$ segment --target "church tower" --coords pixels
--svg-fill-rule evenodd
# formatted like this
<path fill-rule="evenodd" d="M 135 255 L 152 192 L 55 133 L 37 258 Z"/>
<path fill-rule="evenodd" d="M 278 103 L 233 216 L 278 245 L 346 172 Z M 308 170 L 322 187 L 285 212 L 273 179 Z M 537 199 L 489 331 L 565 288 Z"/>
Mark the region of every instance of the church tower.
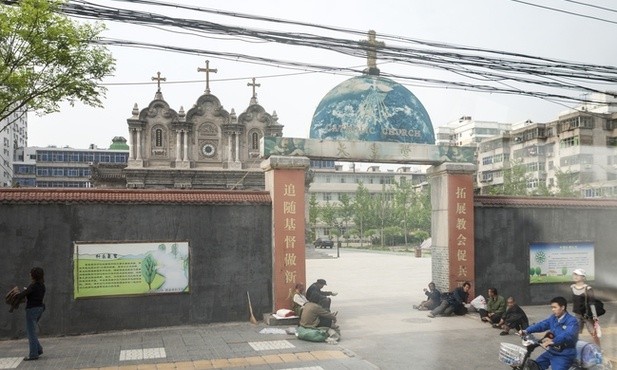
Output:
<path fill-rule="evenodd" d="M 230 112 L 224 109 L 219 99 L 210 92 L 210 73 L 218 73 L 217 69 L 211 69 L 207 60 L 206 67 L 196 69 L 206 73 L 206 87 L 204 93 L 186 113 L 182 106 L 177 112 L 169 107 L 161 91 L 161 81 L 167 81 L 159 72 L 151 79 L 158 82 L 154 99 L 145 109 L 139 110 L 136 103 L 131 116 L 127 121 L 129 128 L 129 160 L 125 173 L 128 187 L 137 188 L 260 189 L 264 189 L 264 177 L 259 165 L 260 141 L 265 136 L 282 136 L 283 125 L 279 124 L 276 112 L 269 114 L 257 101 L 256 87 L 262 86 L 253 80 L 246 85 L 253 88 L 249 105 L 244 112 L 237 116 L 233 108 Z"/>

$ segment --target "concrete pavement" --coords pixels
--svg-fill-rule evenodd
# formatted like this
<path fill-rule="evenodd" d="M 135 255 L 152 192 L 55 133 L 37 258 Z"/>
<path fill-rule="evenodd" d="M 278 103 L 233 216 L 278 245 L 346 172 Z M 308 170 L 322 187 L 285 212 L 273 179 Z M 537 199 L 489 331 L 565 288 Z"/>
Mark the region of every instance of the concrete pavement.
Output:
<path fill-rule="evenodd" d="M 425 312 L 411 309 L 412 304 L 417 304 L 423 297 L 422 290 L 430 279 L 430 258 L 414 258 L 412 254 L 355 251 L 342 249 L 340 258 L 330 258 L 337 252 L 309 250 L 307 262 L 307 284 L 321 277 L 328 281 L 327 289 L 338 291 L 339 295 L 333 298 L 333 310 L 339 310 L 339 323 L 342 328 L 342 341 L 337 345 L 303 342 L 288 334 L 265 334 L 260 332 L 267 327 L 263 324 L 237 323 L 204 325 L 117 332 L 69 337 L 41 338 L 45 353 L 38 361 L 22 362 L 22 358 L 27 352 L 27 340 L 0 341 L 0 368 L 49 369 L 198 369 L 225 368 L 290 369 L 509 369 L 498 361 L 499 342 L 520 343 L 516 336 L 499 337 L 498 331 L 480 322 L 476 315 L 429 319 Z M 606 315 L 601 318 L 604 327 L 603 348 L 605 355 L 615 357 L 617 330 L 615 323 L 617 307 L 609 302 Z M 524 307 L 533 322 L 542 319 L 550 314 L 548 306 Z M 503 287 L 504 294 L 513 294 Z"/>

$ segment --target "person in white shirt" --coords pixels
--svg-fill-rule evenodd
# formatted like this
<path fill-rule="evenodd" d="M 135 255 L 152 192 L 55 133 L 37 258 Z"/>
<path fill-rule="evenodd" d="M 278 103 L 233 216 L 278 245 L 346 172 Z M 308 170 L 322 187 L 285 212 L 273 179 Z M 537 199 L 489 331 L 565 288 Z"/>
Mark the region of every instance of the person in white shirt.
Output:
<path fill-rule="evenodd" d="M 305 295 L 305 288 L 304 284 L 300 283 L 298 283 L 295 287 L 295 292 L 293 298 L 293 306 L 292 308 L 296 315 L 300 316 L 302 311 L 303 306 L 308 302 L 308 300 Z"/>

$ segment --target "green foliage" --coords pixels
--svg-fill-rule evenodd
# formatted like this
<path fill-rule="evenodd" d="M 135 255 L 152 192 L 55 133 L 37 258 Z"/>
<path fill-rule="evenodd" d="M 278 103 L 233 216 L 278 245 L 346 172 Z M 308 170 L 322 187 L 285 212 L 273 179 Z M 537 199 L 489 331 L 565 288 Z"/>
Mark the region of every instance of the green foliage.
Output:
<path fill-rule="evenodd" d="M 530 267 L 529 270 L 529 275 L 531 276 L 535 275 L 535 267 Z"/>
<path fill-rule="evenodd" d="M 556 176 L 558 190 L 555 195 L 558 197 L 578 197 L 579 195 L 574 188 L 576 184 L 577 180 L 577 174 L 573 173 L 570 171 L 563 172 L 560 170 L 555 171 L 555 178 Z"/>
<path fill-rule="evenodd" d="M 316 194 L 314 193 L 310 195 L 309 204 L 309 233 L 308 237 L 310 242 L 316 239 L 316 228 L 317 222 L 319 215 L 319 207 L 316 198 Z"/>
<path fill-rule="evenodd" d="M 541 268 L 542 267 L 537 266 L 535 269 L 535 271 L 536 275 L 540 276 L 542 271 Z"/>
<path fill-rule="evenodd" d="M 178 254 L 178 247 L 176 243 L 173 243 L 171 246 L 171 254 L 175 257 L 173 258 L 177 258 Z"/>
<path fill-rule="evenodd" d="M 99 82 L 114 71 L 114 62 L 110 53 L 104 48 L 93 43 L 104 29 L 103 23 L 78 23 L 59 13 L 63 1 L 55 0 L 21 0 L 13 5 L 0 5 L 0 87 L 0 121 L 25 107 L 32 111 L 44 114 L 58 111 L 60 102 L 67 100 L 72 103 L 78 101 L 91 106 L 100 107 L 106 90 Z M 12 123 L 8 122 L 0 131 Z"/>
<path fill-rule="evenodd" d="M 141 261 L 141 272 L 145 282 L 148 284 L 149 290 L 151 290 L 151 285 L 155 278 L 157 274 L 157 263 L 156 259 L 151 255 L 153 254 L 149 254 Z"/>
<path fill-rule="evenodd" d="M 565 267 L 562 267 L 562 274 L 563 276 L 567 275 L 568 271 L 568 267 L 567 266 L 563 266 Z"/>
<path fill-rule="evenodd" d="M 503 173 L 503 185 L 494 186 L 489 189 L 489 194 L 494 195 L 527 196 L 527 179 L 525 166 L 519 161 L 510 161 L 508 166 L 504 166 Z"/>

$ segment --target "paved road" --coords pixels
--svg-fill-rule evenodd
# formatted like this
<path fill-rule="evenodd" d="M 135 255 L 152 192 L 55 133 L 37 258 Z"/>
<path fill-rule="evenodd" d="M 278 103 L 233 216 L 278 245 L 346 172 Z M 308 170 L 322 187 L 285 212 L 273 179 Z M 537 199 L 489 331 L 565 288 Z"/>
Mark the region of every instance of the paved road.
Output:
<path fill-rule="evenodd" d="M 382 369 L 472 369 L 493 370 L 507 367 L 498 362 L 499 345 L 502 341 L 520 344 L 520 340 L 514 335 L 506 337 L 499 336 L 499 331 L 481 323 L 476 315 L 430 319 L 424 313 L 410 308 L 423 299 L 422 290 L 430 280 L 431 263 L 430 258 L 416 258 L 411 254 L 360 251 L 341 249 L 339 258 L 307 259 L 307 278 L 310 283 L 320 277 L 328 281 L 327 289 L 340 292 L 333 300 L 332 310 L 338 310 L 343 338 L 340 345 Z M 606 355 L 615 358 L 617 333 L 615 304 L 609 304 L 608 313 L 601 318 L 604 328 L 603 348 Z M 543 319 L 551 313 L 548 305 L 524 307 L 532 322 Z M 317 252 L 335 256 L 335 251 L 318 250 Z M 585 334 L 580 338 L 590 340 L 589 336 Z M 505 294 L 514 294 L 503 288 Z"/>
<path fill-rule="evenodd" d="M 282 329 L 269 327 L 262 323 L 254 325 L 247 322 L 113 332 L 101 334 L 40 339 L 46 352 L 38 361 L 22 362 L 27 350 L 27 340 L 0 341 L 0 369 L 121 369 L 125 370 L 250 368 L 258 370 L 283 369 L 345 370 L 402 369 L 484 369 L 488 370 L 509 369 L 498 361 L 497 355 L 500 341 L 519 342 L 515 336 L 499 337 L 497 331 L 480 322 L 476 316 L 428 319 L 426 312 L 412 311 L 411 306 L 423 298 L 422 289 L 430 278 L 430 259 L 398 254 L 357 251 L 342 249 L 340 258 L 332 258 L 336 251 L 318 252 L 309 249 L 307 264 L 308 282 L 324 277 L 329 283 L 328 288 L 340 292 L 333 300 L 333 309 L 338 310 L 343 337 L 338 345 L 300 341 L 295 336 L 284 333 L 262 333 L 264 329 Z M 606 354 L 614 357 L 617 332 L 615 321 L 617 306 L 612 303 L 607 305 L 608 314 L 603 317 L 604 329 L 603 347 Z M 548 306 L 524 307 L 532 321 L 548 316 Z M 14 319 L 24 320 L 22 311 Z"/>

